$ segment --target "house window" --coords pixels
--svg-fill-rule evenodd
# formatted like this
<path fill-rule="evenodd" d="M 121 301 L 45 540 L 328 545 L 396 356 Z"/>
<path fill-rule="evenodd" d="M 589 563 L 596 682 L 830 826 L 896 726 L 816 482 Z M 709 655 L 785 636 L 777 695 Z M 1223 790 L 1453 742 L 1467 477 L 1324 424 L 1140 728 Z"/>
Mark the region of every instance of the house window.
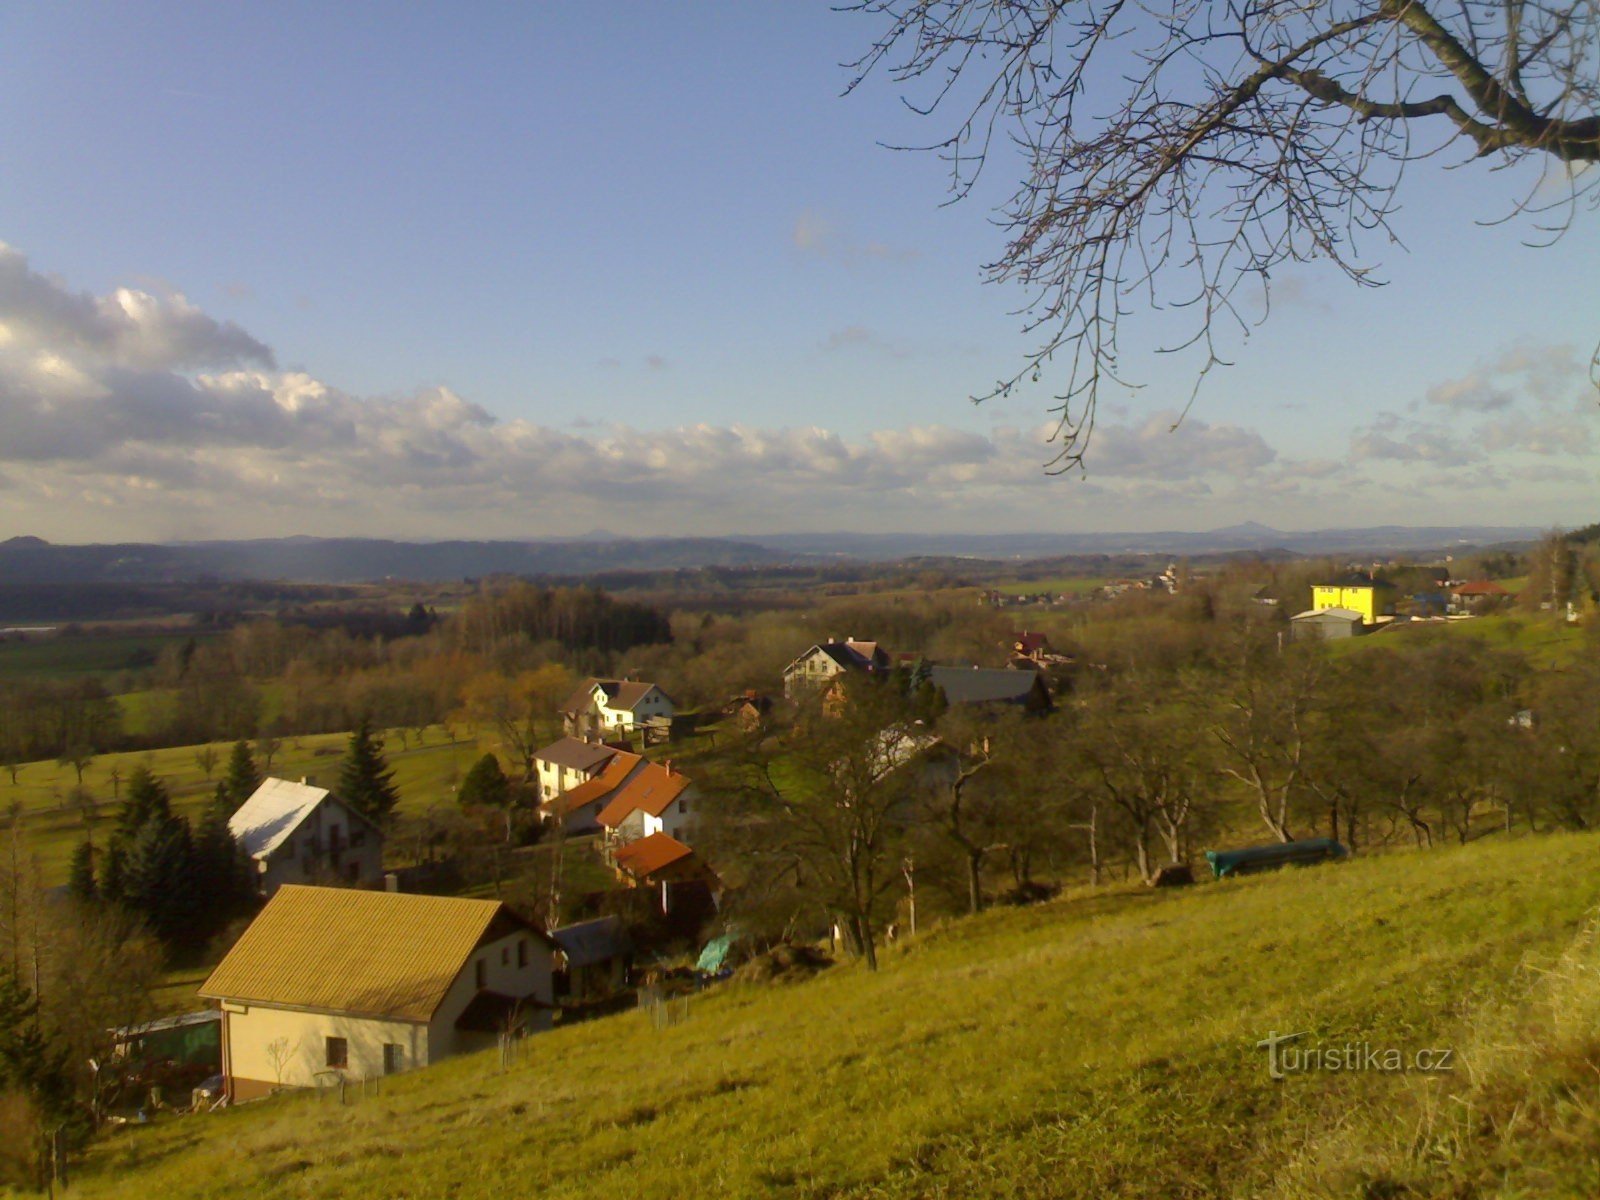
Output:
<path fill-rule="evenodd" d="M 521 938 L 517 944 L 517 966 L 520 968 L 526 968 L 529 962 L 528 949 L 528 942 L 526 938 Z"/>
<path fill-rule="evenodd" d="M 404 1069 L 404 1051 L 401 1045 L 393 1043 L 383 1043 L 383 1070 L 386 1075 L 395 1074 Z"/>
<path fill-rule="evenodd" d="M 329 1036 L 325 1040 L 325 1065 L 330 1068 L 337 1068 L 342 1069 L 348 1067 L 348 1044 L 346 1038 Z"/>
<path fill-rule="evenodd" d="M 689 804 L 688 800 L 684 799 L 678 802 L 678 811 L 683 815 L 689 811 Z"/>
<path fill-rule="evenodd" d="M 502 952 L 501 956 L 502 966 L 508 966 L 510 961 L 510 947 L 508 946 L 502 948 Z"/>
<path fill-rule="evenodd" d="M 352 848 L 357 848 L 363 846 L 366 840 L 366 830 L 360 827 L 352 826 L 349 833 L 348 846 Z"/>
<path fill-rule="evenodd" d="M 480 958 L 475 961 L 475 986 L 481 990 L 487 986 L 487 976 L 486 961 Z"/>

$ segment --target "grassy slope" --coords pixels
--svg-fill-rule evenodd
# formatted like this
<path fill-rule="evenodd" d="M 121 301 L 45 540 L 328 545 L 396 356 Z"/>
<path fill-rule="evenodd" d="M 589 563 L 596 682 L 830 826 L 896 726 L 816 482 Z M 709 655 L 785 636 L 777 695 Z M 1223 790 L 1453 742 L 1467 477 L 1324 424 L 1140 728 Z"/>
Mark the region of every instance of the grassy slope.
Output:
<path fill-rule="evenodd" d="M 1176 892 L 1084 896 L 953 924 L 890 953 L 877 976 L 849 967 L 796 987 L 732 987 L 696 1000 L 687 1023 L 658 1032 L 636 1013 L 531 1038 L 524 1060 L 503 1075 L 489 1056 L 462 1059 L 388 1082 L 381 1097 L 345 1106 L 298 1096 L 118 1134 L 94 1152 L 73 1193 L 85 1196 L 240 1197 L 642 1197 L 676 1195 L 1218 1196 L 1256 1194 L 1363 1103 L 1382 1114 L 1409 1101 L 1411 1081 L 1394 1075 L 1321 1074 L 1272 1083 L 1254 1043 L 1270 1030 L 1310 1030 L 1323 1039 L 1415 1048 L 1462 1045 L 1472 1013 L 1525 993 L 1534 971 L 1560 956 L 1600 897 L 1597 838 L 1557 836 L 1382 858 Z"/>
<path fill-rule="evenodd" d="M 6 774 L 0 774 L 0 810 L 20 803 L 29 846 L 47 884 L 64 882 L 72 849 L 83 838 L 83 818 L 71 800 L 75 786 L 74 771 L 51 762 L 35 762 L 24 765 L 14 787 Z M 136 765 L 146 765 L 169 785 L 177 810 L 194 818 L 210 797 L 223 770 L 232 744 L 216 743 L 217 764 L 209 780 L 195 760 L 199 745 L 98 756 L 85 772 L 84 785 L 97 802 L 97 841 L 102 841 L 118 806 L 113 797 L 111 770 L 120 768 L 124 782 Z M 451 744 L 439 728 L 431 728 L 420 747 L 413 737 L 410 750 L 402 750 L 399 734 L 390 732 L 387 752 L 401 795 L 401 812 L 421 812 L 435 804 L 453 804 L 453 786 L 481 752 L 470 737 Z M 294 779 L 309 775 L 328 787 L 335 783 L 348 734 L 325 734 L 286 739 L 273 764 L 272 774 Z"/>

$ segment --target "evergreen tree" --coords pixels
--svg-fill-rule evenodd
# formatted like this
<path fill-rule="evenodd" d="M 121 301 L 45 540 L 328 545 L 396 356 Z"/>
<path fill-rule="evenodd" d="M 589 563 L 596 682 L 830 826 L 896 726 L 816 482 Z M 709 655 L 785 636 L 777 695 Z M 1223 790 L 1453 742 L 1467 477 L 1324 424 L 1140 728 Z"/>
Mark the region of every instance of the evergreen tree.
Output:
<path fill-rule="evenodd" d="M 171 948 L 190 945 L 206 932 L 201 915 L 208 900 L 198 893 L 199 874 L 192 835 L 187 821 L 168 812 L 149 817 L 126 847 L 121 890 L 122 903 L 145 917 L 154 933 Z"/>
<path fill-rule="evenodd" d="M 76 847 L 71 860 L 69 874 L 69 892 L 77 899 L 86 903 L 92 903 L 99 899 L 99 891 L 96 883 L 94 864 L 94 847 L 90 841 L 85 840 Z"/>
<path fill-rule="evenodd" d="M 370 719 L 364 717 L 351 735 L 346 755 L 342 763 L 338 796 L 363 816 L 381 825 L 386 825 L 400 799 L 393 782 L 393 772 L 388 766 L 383 752 L 381 739 L 372 731 Z"/>
<path fill-rule="evenodd" d="M 457 802 L 464 808 L 487 808 L 501 811 L 504 815 L 506 841 L 511 842 L 513 835 L 513 815 L 518 799 L 518 792 L 504 773 L 494 753 L 486 753 L 471 768 L 460 786 Z"/>
<path fill-rule="evenodd" d="M 262 779 L 248 741 L 240 740 L 234 744 L 223 780 L 224 793 L 234 809 L 243 804 L 258 788 Z"/>
<path fill-rule="evenodd" d="M 249 860 L 229 829 L 228 822 L 233 807 L 224 784 L 219 784 L 213 800 L 202 818 L 194 839 L 196 887 L 209 918 L 205 923 L 208 932 L 214 932 L 246 907 L 254 892 Z"/>
<path fill-rule="evenodd" d="M 510 783 L 494 754 L 486 752 L 471 768 L 461 783 L 458 794 L 458 802 L 464 807 L 481 807 L 500 808 L 505 806 L 510 790 Z"/>

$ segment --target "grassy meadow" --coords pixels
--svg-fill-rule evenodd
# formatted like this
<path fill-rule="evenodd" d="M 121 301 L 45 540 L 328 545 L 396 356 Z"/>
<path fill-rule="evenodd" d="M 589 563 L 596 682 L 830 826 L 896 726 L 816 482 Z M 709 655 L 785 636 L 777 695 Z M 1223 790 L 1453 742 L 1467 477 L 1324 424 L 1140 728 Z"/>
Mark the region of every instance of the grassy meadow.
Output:
<path fill-rule="evenodd" d="M 1589 834 L 1488 841 L 1430 854 L 1396 854 L 1177 891 L 1109 890 L 952 922 L 890 948 L 878 974 L 844 966 L 797 985 L 732 984 L 694 998 L 684 1024 L 658 1030 L 636 1011 L 535 1036 L 506 1072 L 491 1053 L 388 1080 L 374 1098 L 293 1096 L 117 1132 L 92 1149 L 69 1194 L 81 1197 L 490 1199 L 513 1195 L 614 1198 L 675 1196 L 1082 1197 L 1592 1195 L 1593 1162 L 1571 1138 L 1595 1135 L 1597 1055 L 1556 1057 L 1566 1074 L 1540 1085 L 1546 1107 L 1519 1107 L 1520 1068 L 1493 1068 L 1489 1052 L 1542 1012 L 1530 1037 L 1594 1039 L 1592 1022 L 1561 1026 L 1566 1001 L 1547 996 L 1552 977 L 1592 978 L 1596 955 L 1584 932 L 1600 899 L 1600 837 Z M 1307 1032 L 1310 1043 L 1456 1051 L 1449 1074 L 1320 1071 L 1271 1080 L 1259 1041 L 1271 1032 Z M 1498 1112 L 1545 1114 L 1537 1130 L 1511 1121 L 1491 1145 L 1465 1112 L 1489 1111 L 1483 1088 L 1500 1087 Z M 1516 1138 L 1555 1138 L 1523 1152 Z M 1465 1177 L 1501 1183 L 1462 1191 Z"/>
<path fill-rule="evenodd" d="M 28 845 L 47 885 L 65 882 L 71 851 L 84 836 L 87 814 L 76 798 L 77 780 L 73 769 L 48 760 L 23 764 L 14 786 L 8 774 L 0 774 L 0 810 L 20 812 Z M 197 745 L 96 756 L 84 773 L 82 784 L 93 804 L 87 815 L 97 827 L 108 824 L 117 811 L 120 785 L 113 782 L 113 773 L 119 771 L 123 782 L 136 767 L 144 764 L 168 785 L 176 810 L 194 818 L 213 794 L 217 780 L 225 769 L 232 743 L 213 743 L 216 762 L 209 777 L 198 759 L 205 746 Z M 426 729 L 421 742 L 408 730 L 404 744 L 399 730 L 388 732 L 386 752 L 401 794 L 401 813 L 421 812 L 436 804 L 454 804 L 454 788 L 481 751 L 472 736 L 459 734 L 453 744 L 440 726 Z M 309 775 L 325 786 L 334 786 L 348 735 L 338 733 L 285 738 L 269 773 L 294 780 Z"/>

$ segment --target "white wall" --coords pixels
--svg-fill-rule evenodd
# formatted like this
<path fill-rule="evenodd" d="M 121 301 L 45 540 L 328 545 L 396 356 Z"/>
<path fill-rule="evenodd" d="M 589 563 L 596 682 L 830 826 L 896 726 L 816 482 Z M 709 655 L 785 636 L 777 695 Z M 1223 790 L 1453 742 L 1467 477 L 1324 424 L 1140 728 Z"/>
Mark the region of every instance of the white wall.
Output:
<path fill-rule="evenodd" d="M 456 1031 L 455 1022 L 479 991 L 476 981 L 475 962 L 484 962 L 486 990 L 520 998 L 528 998 L 546 1004 L 553 1003 L 553 952 L 548 943 L 530 931 L 519 930 L 476 949 L 451 986 L 429 1025 L 429 1043 L 435 1059 L 480 1048 L 484 1040 Z M 550 1013 L 531 1014 L 529 1026 L 534 1029 L 549 1028 Z M 517 943 L 525 940 L 528 947 L 528 966 L 519 968 L 517 964 Z"/>
<path fill-rule="evenodd" d="M 258 886 L 263 896 L 270 897 L 283 883 L 308 884 L 334 882 L 374 885 L 383 880 L 382 834 L 352 814 L 346 805 L 331 796 L 322 801 L 295 830 L 291 837 L 265 860 L 266 871 L 258 871 Z M 340 859 L 336 868 L 331 861 L 330 850 L 335 829 L 341 846 Z M 315 858 L 308 853 L 313 842 L 320 848 Z M 361 841 L 361 846 L 350 845 L 352 831 Z M 352 862 L 355 866 L 353 877 L 350 872 Z"/>
<path fill-rule="evenodd" d="M 430 1061 L 428 1027 L 415 1022 L 374 1020 L 367 1018 L 284 1009 L 254 1004 L 247 1006 L 225 1005 L 227 1067 L 230 1078 L 267 1086 L 316 1087 L 319 1073 L 329 1070 L 326 1064 L 326 1037 L 344 1037 L 347 1042 L 347 1066 L 342 1073 L 350 1081 L 383 1075 L 383 1045 L 388 1042 L 402 1046 L 402 1070 L 426 1065 Z M 288 1055 L 280 1078 L 270 1053 L 274 1043 L 281 1043 Z M 245 1087 L 240 1091 L 258 1095 L 266 1089 Z"/>

